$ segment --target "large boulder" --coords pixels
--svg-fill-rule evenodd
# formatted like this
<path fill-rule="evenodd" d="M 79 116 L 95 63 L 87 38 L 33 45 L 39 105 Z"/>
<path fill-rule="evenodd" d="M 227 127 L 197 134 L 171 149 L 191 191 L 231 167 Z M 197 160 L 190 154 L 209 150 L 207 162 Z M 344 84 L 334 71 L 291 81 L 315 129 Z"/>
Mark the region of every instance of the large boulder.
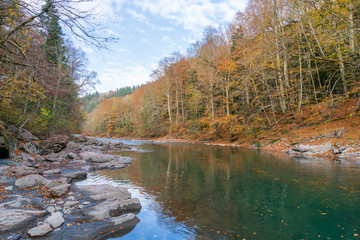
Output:
<path fill-rule="evenodd" d="M 16 180 L 15 184 L 17 187 L 25 189 L 28 188 L 44 185 L 46 185 L 51 181 L 38 174 L 32 174 L 34 175 L 29 175 L 24 177 L 17 180 Z"/>
<path fill-rule="evenodd" d="M 83 180 L 87 178 L 87 172 L 83 171 L 76 171 L 78 172 L 73 172 L 64 174 L 64 175 L 62 176 L 66 178 L 68 183 L 70 183 L 74 181 L 76 181 Z"/>
<path fill-rule="evenodd" d="M 69 137 L 65 135 L 53 135 L 48 139 L 41 142 L 41 145 L 43 149 L 43 154 L 57 153 L 64 149 L 66 146 L 69 140 Z"/>
<path fill-rule="evenodd" d="M 24 151 L 30 154 L 40 154 L 42 152 L 42 148 L 41 147 L 38 143 L 34 142 L 29 142 L 25 143 L 22 147 L 21 145 L 20 150 Z"/>
<path fill-rule="evenodd" d="M 321 145 L 312 145 L 302 144 L 296 145 L 293 147 L 293 151 L 303 154 L 310 154 L 308 155 L 315 154 L 321 154 L 325 153 L 329 151 L 333 148 L 332 144 L 329 142 L 326 143 Z"/>
<path fill-rule="evenodd" d="M 80 134 L 72 134 L 70 139 L 75 142 L 79 142 L 84 143 L 88 141 L 88 138 Z"/>
<path fill-rule="evenodd" d="M 72 184 L 64 184 L 62 185 L 61 185 L 51 188 L 50 191 L 51 196 L 56 197 L 60 197 L 66 194 L 68 190 L 71 185 Z"/>
<path fill-rule="evenodd" d="M 21 141 L 31 141 L 33 140 L 38 141 L 39 139 L 30 132 L 28 130 L 21 128 L 19 128 L 17 133 L 16 134 L 16 138 Z"/>
<path fill-rule="evenodd" d="M 8 127 L 7 125 L 7 131 L 13 136 L 17 136 L 15 135 L 19 132 L 19 128 L 15 127 L 16 126 L 9 125 Z"/>
<path fill-rule="evenodd" d="M 15 151 L 19 147 L 19 143 L 18 140 L 13 137 L 10 133 L 3 129 L 0 129 L 0 158 L 8 158 L 9 156 L 11 151 Z"/>
<path fill-rule="evenodd" d="M 106 202 L 101 202 L 93 206 L 86 208 L 85 208 L 80 211 L 83 218 L 79 220 L 88 220 L 86 221 L 93 220 L 101 220 L 116 216 L 118 216 L 124 213 L 133 212 L 133 213 L 138 212 L 141 208 L 140 202 L 137 198 L 120 201 L 116 199 L 112 198 L 105 201 Z"/>

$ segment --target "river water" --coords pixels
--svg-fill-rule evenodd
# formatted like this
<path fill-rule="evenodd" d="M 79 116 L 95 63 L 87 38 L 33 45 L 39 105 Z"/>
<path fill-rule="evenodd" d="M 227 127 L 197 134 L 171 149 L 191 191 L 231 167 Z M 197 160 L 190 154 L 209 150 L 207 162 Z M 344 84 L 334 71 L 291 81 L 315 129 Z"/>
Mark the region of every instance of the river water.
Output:
<path fill-rule="evenodd" d="M 132 157 L 133 161 L 130 166 L 122 170 L 100 171 L 91 174 L 84 183 L 107 183 L 128 187 L 133 196 L 139 198 L 143 207 L 138 216 L 141 221 L 130 233 L 118 239 L 290 239 L 360 239 L 360 183 L 360 168 L 352 165 L 318 159 L 293 159 L 286 157 L 277 157 L 264 152 L 237 148 L 201 145 L 171 144 L 159 144 L 131 141 L 126 143 L 133 145 L 133 149 L 119 154 Z"/>

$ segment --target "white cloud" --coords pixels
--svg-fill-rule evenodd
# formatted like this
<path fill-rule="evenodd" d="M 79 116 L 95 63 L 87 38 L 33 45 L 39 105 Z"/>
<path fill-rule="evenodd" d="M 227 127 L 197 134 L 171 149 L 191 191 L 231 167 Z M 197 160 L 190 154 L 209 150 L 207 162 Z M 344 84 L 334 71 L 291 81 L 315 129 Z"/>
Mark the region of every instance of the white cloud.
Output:
<path fill-rule="evenodd" d="M 166 42 L 170 42 L 171 40 L 169 36 L 165 35 L 164 35 L 162 39 L 162 41 Z"/>
<path fill-rule="evenodd" d="M 101 92 L 106 92 L 110 90 L 113 90 L 117 88 L 128 86 L 140 85 L 145 83 L 145 82 L 149 81 L 149 77 L 152 71 L 152 70 L 140 65 L 134 63 L 130 64 L 128 63 L 124 66 L 118 66 L 116 69 L 114 65 L 116 63 L 111 63 L 108 68 L 105 68 L 103 72 L 99 74 L 98 78 L 101 83 L 96 89 Z"/>
<path fill-rule="evenodd" d="M 243 9 L 246 5 L 246 0 L 226 0 L 221 2 L 215 3 L 208 0 L 179 0 L 175 1 L 171 0 L 135 0 L 135 4 L 144 11 L 149 11 L 150 13 L 172 21 L 178 24 L 183 25 L 184 29 L 196 32 L 201 31 L 206 26 L 211 25 L 216 27 L 220 24 L 231 21 L 237 11 Z"/>
<path fill-rule="evenodd" d="M 128 9 L 126 12 L 131 15 L 134 19 L 146 24 L 149 24 L 149 20 L 146 18 L 148 17 L 146 17 L 140 13 L 138 13 L 135 11 L 131 9 Z"/>
<path fill-rule="evenodd" d="M 151 45 L 151 41 L 147 38 L 142 38 L 141 40 L 142 42 L 147 44 L 150 45 Z"/>
<path fill-rule="evenodd" d="M 136 27 L 136 29 L 140 34 L 145 35 L 146 35 L 146 31 L 140 28 Z"/>
<path fill-rule="evenodd" d="M 192 44 L 196 43 L 196 40 L 192 38 L 187 38 L 183 37 L 183 41 L 191 45 Z"/>
<path fill-rule="evenodd" d="M 175 29 L 170 27 L 160 27 L 152 26 L 152 28 L 162 31 L 172 32 L 176 30 Z"/>

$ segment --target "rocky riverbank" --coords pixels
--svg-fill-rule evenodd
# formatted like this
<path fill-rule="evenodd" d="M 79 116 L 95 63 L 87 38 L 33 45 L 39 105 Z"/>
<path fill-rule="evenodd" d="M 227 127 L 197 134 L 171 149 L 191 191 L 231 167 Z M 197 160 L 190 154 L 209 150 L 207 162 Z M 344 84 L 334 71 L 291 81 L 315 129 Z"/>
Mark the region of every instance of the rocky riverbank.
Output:
<path fill-rule="evenodd" d="M 245 139 L 244 141 L 230 142 L 224 139 L 220 139 L 211 141 L 203 141 L 180 139 L 168 136 L 157 139 L 152 139 L 147 141 L 166 143 L 178 143 L 199 144 L 234 147 L 241 147 L 255 149 L 260 149 L 275 154 L 282 153 L 288 155 L 289 157 L 318 158 L 323 158 L 332 161 L 360 165 L 360 141 L 358 138 L 358 134 L 353 129 L 349 130 L 343 127 L 341 127 L 331 131 L 318 132 L 313 130 L 300 134 L 293 133 L 291 137 L 287 135 L 270 139 L 262 138 L 258 141 L 250 141 L 249 139 Z"/>
<path fill-rule="evenodd" d="M 111 236 L 120 236 L 132 230 L 140 220 L 135 216 L 141 208 L 140 201 L 131 197 L 130 193 L 125 188 L 106 185 L 75 185 L 76 181 L 86 179 L 88 172 L 101 169 L 117 169 L 127 167 L 131 162 L 130 158 L 109 154 L 113 152 L 117 152 L 129 148 L 122 143 L 106 142 L 80 135 L 74 135 L 70 137 L 62 135 L 55 135 L 45 140 L 41 141 L 26 130 L 10 126 L 2 129 L 0 137 L 0 150 L 2 157 L 10 154 L 10 160 L 0 159 L 0 239 L 101 239 Z"/>

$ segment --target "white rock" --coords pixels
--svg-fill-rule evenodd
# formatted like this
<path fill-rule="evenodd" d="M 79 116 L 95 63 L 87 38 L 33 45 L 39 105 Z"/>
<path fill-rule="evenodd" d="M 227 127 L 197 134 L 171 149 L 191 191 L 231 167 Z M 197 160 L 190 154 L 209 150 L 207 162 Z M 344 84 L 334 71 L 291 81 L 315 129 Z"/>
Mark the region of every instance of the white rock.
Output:
<path fill-rule="evenodd" d="M 53 214 L 52 215 L 45 219 L 45 223 L 46 222 L 51 225 L 52 228 L 56 228 L 62 225 L 65 221 L 60 212 L 57 212 Z"/>
<path fill-rule="evenodd" d="M 29 230 L 28 233 L 30 236 L 34 237 L 38 236 L 42 236 L 52 231 L 52 230 L 49 224 L 45 223 L 46 224 L 43 224 Z"/>

